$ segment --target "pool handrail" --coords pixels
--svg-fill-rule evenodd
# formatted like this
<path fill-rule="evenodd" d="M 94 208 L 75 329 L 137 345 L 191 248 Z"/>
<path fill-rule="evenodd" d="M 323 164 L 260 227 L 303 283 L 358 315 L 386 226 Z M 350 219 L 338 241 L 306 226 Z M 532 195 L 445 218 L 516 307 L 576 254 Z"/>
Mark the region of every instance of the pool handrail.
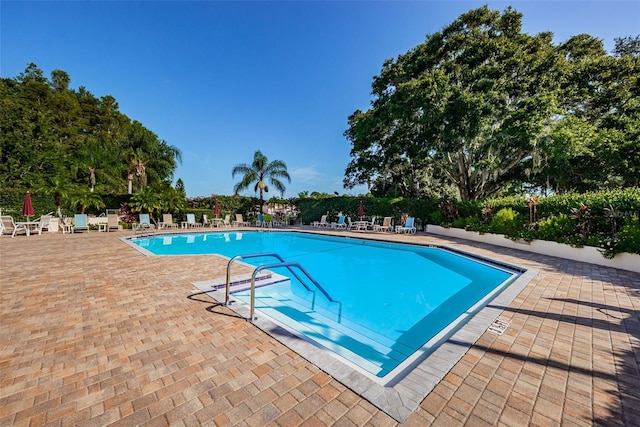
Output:
<path fill-rule="evenodd" d="M 307 271 L 302 265 L 297 262 L 282 262 L 259 266 L 254 270 L 251 279 L 251 303 L 249 320 L 254 321 L 255 301 L 255 277 L 261 270 L 281 267 L 285 267 L 298 278 L 291 268 L 292 267 L 297 267 L 303 272 L 330 302 L 335 303 L 339 305 L 338 316 L 338 322 L 341 322 L 342 303 L 333 299 L 326 291 Z M 314 292 L 299 279 L 300 283 L 309 291 Z"/>
<path fill-rule="evenodd" d="M 302 285 L 308 291 L 313 293 L 313 305 L 315 305 L 315 293 L 298 275 L 291 267 L 296 267 L 300 269 L 314 285 L 325 297 L 329 302 L 336 303 L 340 305 L 339 314 L 339 320 L 341 317 L 342 303 L 332 298 L 327 292 L 310 274 L 302 265 L 296 262 L 286 262 L 278 253 L 272 252 L 259 253 L 238 255 L 231 258 L 228 263 L 225 290 L 225 306 L 229 305 L 230 298 L 231 266 L 236 260 L 243 259 L 261 257 L 273 257 L 278 259 L 280 263 L 265 265 L 257 267 L 252 274 L 251 285 L 251 315 L 250 320 L 254 319 L 254 309 L 255 281 L 255 277 L 259 271 L 269 268 L 286 267 Z"/>
<path fill-rule="evenodd" d="M 286 262 L 278 253 L 272 252 L 266 252 L 264 253 L 255 253 L 251 254 L 237 255 L 230 259 L 227 266 L 226 284 L 225 291 L 225 306 L 229 306 L 230 294 L 230 288 L 231 266 L 233 262 L 240 259 L 244 259 L 260 257 L 273 257 L 277 258 L 280 262 Z M 303 284 L 303 285 L 308 291 L 313 292 L 310 288 L 308 288 L 296 273 L 290 270 L 297 280 Z"/>

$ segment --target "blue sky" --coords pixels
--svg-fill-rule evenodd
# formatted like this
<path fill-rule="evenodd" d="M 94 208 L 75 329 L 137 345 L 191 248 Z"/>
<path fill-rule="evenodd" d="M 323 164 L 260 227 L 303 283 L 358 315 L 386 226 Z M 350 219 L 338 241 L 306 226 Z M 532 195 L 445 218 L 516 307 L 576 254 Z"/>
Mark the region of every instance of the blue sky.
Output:
<path fill-rule="evenodd" d="M 375 2 L 320 2 L 112 1 L 0 1 L 0 76 L 14 78 L 32 61 L 49 77 L 54 68 L 69 72 L 72 88 L 83 86 L 97 97 L 112 95 L 118 101 L 121 111 L 182 151 L 182 162 L 174 176 L 183 180 L 189 197 L 233 193 L 232 166 L 244 162 L 250 163 L 256 150 L 260 150 L 271 160 L 284 160 L 292 177 L 284 197 L 292 197 L 305 190 L 357 194 L 367 192 L 367 188 L 343 189 L 342 182 L 349 159 L 350 143 L 343 137 L 349 115 L 357 109 L 365 110 L 369 107 L 372 77 L 378 75 L 385 59 L 394 58 L 423 42 L 426 35 L 438 31 L 468 10 L 486 4 L 500 12 L 510 4 L 523 15 L 523 31 L 532 34 L 551 30 L 557 44 L 576 34 L 587 33 L 604 40 L 606 50 L 612 50 L 614 38 L 640 34 L 640 1 L 531 1 L 499 2 L 451 1 Z"/>

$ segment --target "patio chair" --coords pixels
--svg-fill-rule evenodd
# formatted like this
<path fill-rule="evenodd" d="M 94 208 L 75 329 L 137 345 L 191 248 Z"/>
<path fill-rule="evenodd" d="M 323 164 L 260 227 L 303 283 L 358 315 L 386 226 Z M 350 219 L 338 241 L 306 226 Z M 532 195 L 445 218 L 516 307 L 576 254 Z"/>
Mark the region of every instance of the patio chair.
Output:
<path fill-rule="evenodd" d="M 207 214 L 203 214 L 202 217 L 202 222 L 203 226 L 207 226 L 212 227 L 213 225 L 213 223 L 208 219 L 208 215 Z"/>
<path fill-rule="evenodd" d="M 327 227 L 331 225 L 327 222 L 327 215 L 322 215 L 320 221 L 314 221 L 311 225 L 315 227 Z"/>
<path fill-rule="evenodd" d="M 415 234 L 416 232 L 416 228 L 414 225 L 414 217 L 407 217 L 406 221 L 404 226 L 397 226 L 395 230 L 397 234 L 398 233 Z"/>
<path fill-rule="evenodd" d="M 332 228 L 339 229 L 346 229 L 345 216 L 343 215 L 341 215 L 338 220 L 338 222 L 332 223 L 331 226 Z"/>
<path fill-rule="evenodd" d="M 260 213 L 257 218 L 256 222 L 256 226 L 259 227 L 269 227 L 271 224 L 271 222 L 266 220 L 264 214 Z"/>
<path fill-rule="evenodd" d="M 60 225 L 62 228 L 63 234 L 70 233 L 71 235 L 74 231 L 74 218 L 68 217 L 64 217 L 61 222 Z"/>
<path fill-rule="evenodd" d="M 233 221 L 233 226 L 249 226 L 250 224 L 249 222 L 245 221 L 244 222 L 243 215 L 241 214 L 236 214 L 236 219 L 237 220 Z"/>
<path fill-rule="evenodd" d="M 24 225 L 15 224 L 12 216 L 0 216 L 0 220 L 2 225 L 0 226 L 1 230 L 0 235 L 11 235 L 12 239 L 19 231 L 23 231 L 26 235 L 27 231 L 26 226 Z"/>
<path fill-rule="evenodd" d="M 273 216 L 272 220 L 271 222 L 274 227 L 278 227 L 284 225 L 284 222 L 281 216 L 277 213 L 276 212 Z"/>
<path fill-rule="evenodd" d="M 107 216 L 107 231 L 109 231 L 113 230 L 118 231 L 120 230 L 119 217 L 117 213 L 108 213 Z"/>
<path fill-rule="evenodd" d="M 78 230 L 84 230 L 89 231 L 88 219 L 87 214 L 75 214 L 74 217 L 73 230 L 74 232 Z"/>
<path fill-rule="evenodd" d="M 376 216 L 372 216 L 371 221 L 365 225 L 365 230 L 372 229 L 370 230 L 375 230 L 375 225 Z"/>
<path fill-rule="evenodd" d="M 229 227 L 231 226 L 230 219 L 230 214 L 226 214 L 222 225 L 225 227 Z"/>
<path fill-rule="evenodd" d="M 186 215 L 187 219 L 186 224 L 187 222 L 187 227 L 191 227 L 193 228 L 198 227 L 202 227 L 202 224 L 196 222 L 195 218 L 195 214 L 191 213 L 189 213 Z"/>
<path fill-rule="evenodd" d="M 163 220 L 158 224 L 159 228 L 160 229 L 167 228 L 178 227 L 178 223 L 174 223 L 172 214 L 163 214 Z"/>
<path fill-rule="evenodd" d="M 392 217 L 384 217 L 383 222 L 381 225 L 374 225 L 374 231 L 392 231 L 392 224 L 391 226 Z"/>
<path fill-rule="evenodd" d="M 133 230 L 136 231 L 142 231 L 146 229 L 150 229 L 153 230 L 155 226 L 151 223 L 150 216 L 148 213 L 140 213 L 139 216 L 139 221 L 138 223 L 133 225 Z"/>
<path fill-rule="evenodd" d="M 37 231 L 39 235 L 41 235 L 43 230 L 49 230 L 49 228 L 52 216 L 51 214 L 46 214 L 48 215 L 43 215 L 39 218 L 38 223 L 33 231 Z"/>

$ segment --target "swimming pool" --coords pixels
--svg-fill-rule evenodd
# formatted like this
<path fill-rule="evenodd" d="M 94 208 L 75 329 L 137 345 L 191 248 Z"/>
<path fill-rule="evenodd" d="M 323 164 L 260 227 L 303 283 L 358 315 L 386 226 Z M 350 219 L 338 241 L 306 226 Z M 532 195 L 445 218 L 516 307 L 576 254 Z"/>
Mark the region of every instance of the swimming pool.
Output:
<path fill-rule="evenodd" d="M 442 248 L 294 232 L 220 232 L 158 235 L 150 238 L 132 240 L 134 244 L 156 255 L 220 254 L 230 258 L 240 254 L 276 252 L 286 260 L 300 263 L 337 303 L 328 300 L 320 293 L 308 290 L 296 279 L 280 281 L 256 289 L 256 308 L 264 315 L 378 378 L 383 378 L 406 366 L 408 361 L 418 353 L 424 357 L 434 340 L 441 340 L 443 331 L 449 333 L 462 325 L 469 317 L 469 313 L 477 310 L 516 279 L 521 272 L 451 252 Z M 274 263 L 274 258 L 252 258 L 245 261 L 255 266 Z M 244 289 L 232 292 L 235 299 L 247 303 L 250 293 Z M 290 277 L 285 269 L 273 269 L 275 273 Z"/>

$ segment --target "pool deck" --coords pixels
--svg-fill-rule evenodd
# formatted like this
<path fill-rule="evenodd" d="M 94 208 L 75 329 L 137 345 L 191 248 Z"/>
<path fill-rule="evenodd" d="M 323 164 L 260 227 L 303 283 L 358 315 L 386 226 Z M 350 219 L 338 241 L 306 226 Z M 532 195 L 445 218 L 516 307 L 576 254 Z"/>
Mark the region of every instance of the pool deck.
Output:
<path fill-rule="evenodd" d="M 536 275 L 499 315 L 510 322 L 502 335 L 486 330 L 402 424 L 285 345 L 195 288 L 193 284 L 225 275 L 226 261 L 216 256 L 147 257 L 119 240 L 131 232 L 52 234 L 0 238 L 0 426 L 65 425 L 91 426 L 118 425 L 360 426 L 489 425 L 640 425 L 640 274 L 467 241 L 418 233 L 414 236 L 370 233 L 375 238 L 448 246 L 538 271 Z M 249 272 L 238 264 L 233 273 Z M 336 232 L 366 237 L 366 233 Z"/>

